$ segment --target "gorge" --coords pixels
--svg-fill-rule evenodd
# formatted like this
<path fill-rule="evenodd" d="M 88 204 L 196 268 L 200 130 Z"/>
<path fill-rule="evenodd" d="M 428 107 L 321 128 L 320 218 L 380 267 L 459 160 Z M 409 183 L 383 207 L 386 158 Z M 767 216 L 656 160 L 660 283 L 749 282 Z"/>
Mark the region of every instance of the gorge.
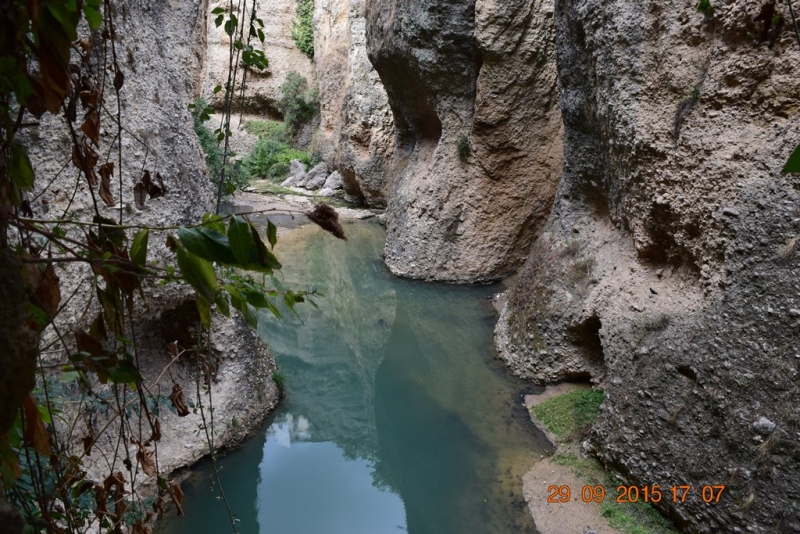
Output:
<path fill-rule="evenodd" d="M 800 175 L 782 169 L 800 142 L 800 42 L 790 4 L 750 0 L 685 2 L 572 0 L 315 0 L 313 61 L 298 50 L 291 39 L 296 0 L 279 0 L 258 7 L 270 69 L 245 79 L 240 113 L 276 120 L 283 118 L 281 84 L 295 70 L 318 88 L 319 114 L 301 133 L 308 151 L 342 177 L 345 198 L 378 213 L 386 231 L 381 260 L 398 284 L 431 282 L 429 297 L 407 297 L 403 319 L 382 317 L 382 304 L 400 297 L 385 287 L 358 288 L 376 309 L 364 312 L 327 298 L 318 304 L 359 325 L 349 348 L 364 385 L 379 379 L 397 396 L 380 404 L 382 420 L 354 428 L 332 424 L 325 432 L 346 432 L 363 454 L 343 452 L 344 458 L 376 457 L 378 434 L 393 435 L 385 421 L 402 419 L 413 381 L 386 356 L 398 382 L 380 376 L 381 354 L 389 335 L 382 326 L 412 324 L 420 332 L 435 305 L 466 308 L 494 292 L 486 288 L 462 288 L 474 297 L 454 297 L 437 283 L 480 285 L 505 282 L 492 337 L 497 358 L 515 378 L 484 379 L 503 393 L 565 382 L 588 383 L 605 394 L 599 414 L 579 450 L 636 487 L 726 486 L 721 503 L 666 498 L 652 504 L 683 532 L 800 532 L 800 260 L 796 249 L 800 225 Z M 230 40 L 212 10 L 231 11 L 227 2 L 204 1 L 155 3 L 139 0 L 111 2 L 124 85 L 104 97 L 125 112 L 124 129 L 102 128 L 96 145 L 111 154 L 125 152 L 126 165 L 118 164 L 119 199 L 100 207 L 102 215 L 127 224 L 169 228 L 195 224 L 214 207 L 214 191 L 187 106 L 201 97 L 220 111 L 226 103 L 214 89 L 226 73 Z M 215 357 L 216 418 L 229 423 L 217 429 L 216 444 L 233 445 L 258 426 L 280 397 L 274 357 L 235 310 L 229 319 L 213 312 L 219 327 L 207 349 Z M 29 195 L 31 216 L 73 211 L 92 219 L 93 185 L 58 176 L 73 135 L 53 114 L 20 132 L 37 176 L 55 176 L 50 184 L 36 183 Z M 190 347 L 199 316 L 185 288 L 145 283 L 148 307 L 133 314 L 142 340 L 142 380 L 157 383 L 172 362 L 164 347 L 176 337 Z M 164 477 L 208 453 L 207 439 L 195 432 L 198 420 L 162 410 L 161 425 L 172 432 L 162 450 Z M 55 325 L 66 332 L 85 323 L 96 288 L 79 287 L 82 271 L 58 268 L 64 294 L 75 291 Z M 145 168 L 161 178 L 168 194 L 140 204 L 130 198 Z M 153 231 L 151 258 L 172 257 L 166 230 Z M 193 391 L 192 363 L 176 362 L 174 383 Z M 507 435 L 515 450 L 523 436 L 530 437 L 532 456 L 544 455 L 547 447 L 518 428 Z M 459 375 L 444 368 L 425 372 L 457 391 Z M 304 346 L 302 336 L 288 335 L 274 351 L 284 355 Z M 502 490 L 520 499 L 522 481 L 516 467 Z M 68 353 L 70 343 L 45 330 L 43 340 Z M 442 531 L 408 519 L 409 532 Z M 383 266 L 366 261 L 359 267 L 384 277 Z M 341 282 L 349 277 L 330 267 L 316 266 Z M 88 476 L 100 481 L 102 468 L 87 462 Z M 140 445 L 125 442 L 128 456 L 136 458 Z M 320 441 L 341 443 L 345 438 L 326 435 Z M 320 410 L 307 396 L 305 412 Z M 360 406 L 362 420 L 376 416 Z M 453 426 L 470 419 L 451 416 Z M 78 428 L 91 431 L 91 417 Z M 11 345 L 0 353 L 23 352 Z"/>

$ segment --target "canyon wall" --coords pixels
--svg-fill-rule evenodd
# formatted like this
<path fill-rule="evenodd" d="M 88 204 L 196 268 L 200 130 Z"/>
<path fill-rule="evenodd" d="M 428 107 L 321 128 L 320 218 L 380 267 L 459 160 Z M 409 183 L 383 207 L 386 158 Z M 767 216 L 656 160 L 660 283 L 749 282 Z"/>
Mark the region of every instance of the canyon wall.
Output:
<path fill-rule="evenodd" d="M 586 447 L 636 486 L 691 484 L 694 495 L 683 503 L 665 497 L 658 505 L 688 532 L 800 532 L 800 513 L 796 506 L 800 476 L 800 361 L 797 346 L 800 317 L 799 261 L 796 249 L 800 223 L 800 176 L 780 172 L 790 153 L 800 142 L 800 48 L 789 28 L 789 13 L 780 5 L 739 0 L 714 4 L 713 16 L 705 17 L 692 1 L 668 6 L 659 1 L 556 1 L 557 56 L 564 128 L 564 174 L 550 219 L 536 242 L 502 313 L 496 332 L 497 351 L 516 374 L 539 383 L 586 378 L 602 385 L 607 397 Z M 720 503 L 703 504 L 699 490 L 705 485 L 726 485 Z"/>
<path fill-rule="evenodd" d="M 270 66 L 264 71 L 248 70 L 246 74 L 244 99 L 237 97 L 234 103 L 235 109 L 275 120 L 281 119 L 283 115 L 278 106 L 281 95 L 280 88 L 289 72 L 296 71 L 307 79 L 312 86 L 315 80 L 313 62 L 296 47 L 291 32 L 297 4 L 296 0 L 274 0 L 257 5 L 256 16 L 264 22 L 263 30 L 265 37 L 264 43 L 260 43 L 257 38 L 250 38 L 250 45 L 265 52 Z M 224 26 L 217 26 L 215 22 L 216 15 L 210 14 L 217 6 L 227 10 L 228 3 L 221 0 L 210 0 L 203 16 L 207 37 L 207 44 L 202 51 L 205 57 L 201 74 L 202 84 L 200 92 L 215 109 L 223 108 L 224 91 L 215 94 L 213 90 L 218 85 L 225 86 L 228 76 L 230 37 L 224 32 Z M 249 20 L 251 5 L 246 3 L 245 12 L 234 12 L 239 19 Z M 242 70 L 235 85 L 237 96 L 242 88 Z"/>
<path fill-rule="evenodd" d="M 105 105 L 110 114 L 103 114 L 96 151 L 114 164 L 111 192 L 116 205 L 108 206 L 98 198 L 95 209 L 93 199 L 98 186 L 90 187 L 70 163 L 73 148 L 63 117 L 48 115 L 21 131 L 21 140 L 27 145 L 38 180 L 29 198 L 34 217 L 91 222 L 97 208 L 100 215 L 126 225 L 169 226 L 198 223 L 204 213 L 214 210 L 214 192 L 193 127 L 193 121 L 187 107 L 198 92 L 205 53 L 205 2 L 144 3 L 130 0 L 113 3 L 113 18 L 117 34 L 115 46 L 124 80 L 120 92 L 122 131 L 118 132 L 110 117 L 116 114 L 117 104 L 111 76 L 105 77 Z M 229 319 L 214 314 L 214 335 L 208 351 L 212 364 L 216 445 L 221 446 L 239 438 L 260 422 L 280 396 L 271 376 L 276 364 L 260 338 L 239 316 Z M 179 346 L 188 349 L 196 343 L 199 318 L 194 301 L 184 285 L 160 286 L 155 279 L 143 280 L 143 299 L 136 295 L 130 334 L 137 342 L 136 353 L 145 384 L 153 394 L 168 398 L 174 381 L 182 387 L 187 401 L 197 403 L 194 377 L 198 364 L 190 351 L 174 363 L 166 344 L 177 341 Z M 55 321 L 64 340 L 74 353 L 74 328 L 87 329 L 98 312 L 97 295 L 89 267 L 74 262 L 57 264 L 55 271 L 60 279 L 63 309 Z M 158 443 L 160 472 L 167 475 L 175 468 L 192 463 L 208 452 L 205 436 L 197 433 L 201 415 L 194 413 L 182 418 L 164 407 L 159 416 L 164 438 Z M 117 437 L 118 424 L 112 423 L 83 464 L 93 480 L 103 480 Z M 145 170 L 163 177 L 166 195 L 148 200 L 140 209 L 134 201 L 133 188 Z M 175 265 L 175 256 L 164 244 L 169 231 L 152 230 L 147 260 L 163 260 Z M 64 346 L 54 341 L 57 336 L 50 328 L 43 334 L 46 362 L 56 368 L 67 363 Z M 84 452 L 80 441 L 88 432 L 88 424 L 103 428 L 102 410 L 88 410 L 78 418 L 74 445 L 81 456 Z M 94 46 L 91 62 L 82 68 L 103 73 L 103 46 L 108 44 L 98 32 L 83 37 Z M 65 224 L 66 236 L 80 242 L 87 240 L 82 228 Z M 137 448 L 125 438 L 122 442 L 130 458 L 136 458 Z M 96 395 L 111 395 L 107 385 L 93 384 Z M 67 385 L 65 394 L 81 397 L 76 385 Z M 65 425 L 57 425 L 58 432 L 66 432 Z M 78 117 L 86 111 L 77 104 Z M 145 479 L 140 473 L 135 479 L 139 483 Z"/>
<path fill-rule="evenodd" d="M 314 148 L 320 155 L 342 174 L 345 190 L 350 197 L 362 200 L 373 207 L 385 207 L 387 199 L 386 193 L 390 180 L 389 164 L 394 150 L 394 125 L 386 94 L 375 70 L 367 57 L 365 6 L 363 0 L 318 0 L 315 5 L 314 27 L 316 72 L 320 90 L 320 127 L 315 137 Z"/>
<path fill-rule="evenodd" d="M 500 279 L 520 265 L 532 240 L 547 218 L 560 174 L 561 152 L 560 121 L 554 61 L 555 46 L 552 2 L 461 0 L 450 2 L 396 0 L 366 0 L 366 43 L 369 57 L 384 86 L 394 121 L 394 146 L 385 164 L 384 197 L 388 199 L 385 262 L 395 274 L 412 278 L 458 282 L 482 282 Z"/>

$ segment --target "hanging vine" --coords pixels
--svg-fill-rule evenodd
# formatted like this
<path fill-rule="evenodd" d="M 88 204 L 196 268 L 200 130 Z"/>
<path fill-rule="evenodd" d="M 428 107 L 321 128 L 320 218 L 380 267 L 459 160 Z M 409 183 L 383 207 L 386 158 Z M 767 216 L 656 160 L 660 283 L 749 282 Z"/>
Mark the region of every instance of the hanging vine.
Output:
<path fill-rule="evenodd" d="M 282 267 L 273 251 L 278 237 L 275 225 L 268 221 L 264 236 L 246 216 L 220 216 L 220 200 L 225 191 L 225 160 L 221 166 L 216 197 L 216 214 L 208 214 L 194 225 L 154 227 L 125 221 L 125 208 L 114 218 L 104 215 L 106 209 L 124 205 L 122 137 L 127 135 L 149 150 L 148 145 L 125 128 L 121 96 L 125 90 L 125 75 L 117 58 L 117 31 L 112 0 L 7 0 L 0 11 L 0 273 L 5 287 L 0 288 L 0 443 L 0 496 L 16 507 L 16 512 L 0 508 L 4 532 L 21 532 L 23 521 L 31 531 L 64 532 L 151 532 L 152 519 L 172 505 L 183 514 L 183 490 L 160 469 L 158 446 L 163 437 L 159 411 L 167 406 L 183 417 L 191 412 L 182 387 L 173 380 L 169 395 L 161 393 L 161 379 L 171 375 L 171 366 L 190 357 L 196 370 L 197 402 L 212 461 L 215 449 L 212 388 L 218 362 L 209 347 L 216 316 L 237 313 L 255 327 L 263 309 L 279 317 L 278 301 L 292 310 L 297 303 L 313 302 L 314 293 L 264 285 Z M 141 373 L 139 310 L 146 305 L 146 291 L 155 284 L 185 285 L 193 296 L 199 322 L 193 343 L 171 343 L 163 349 L 171 359 L 150 385 Z M 250 45 L 252 36 L 264 43 L 263 23 L 252 0 L 247 21 L 237 19 L 244 6 L 231 0 L 227 8 L 211 11 L 230 39 L 229 74 L 224 86 L 225 104 L 217 134 L 226 161 L 229 152 L 230 122 L 237 76 L 268 66 L 264 52 Z M 37 176 L 20 133 L 46 114 L 60 115 L 70 144 L 60 171 L 51 176 Z M 77 177 L 65 209 L 51 218 L 34 213 L 33 202 L 59 182 L 72 167 Z M 170 194 L 158 170 L 143 168 L 130 196 L 140 210 L 151 200 Z M 318 207 L 310 218 L 344 239 L 335 216 Z M 86 217 L 72 209 L 80 186 L 88 190 L 91 207 Z M 96 480 L 87 476 L 86 461 L 93 454 L 100 457 L 106 475 Z M 140 493 L 142 481 L 154 478 L 157 492 L 151 496 Z M 156 242 L 165 242 L 169 252 L 153 254 Z M 73 325 L 60 314 L 78 308 Z M 100 139 L 103 128 L 112 132 L 111 142 Z M 229 507 L 232 529 L 236 532 L 236 521 Z"/>

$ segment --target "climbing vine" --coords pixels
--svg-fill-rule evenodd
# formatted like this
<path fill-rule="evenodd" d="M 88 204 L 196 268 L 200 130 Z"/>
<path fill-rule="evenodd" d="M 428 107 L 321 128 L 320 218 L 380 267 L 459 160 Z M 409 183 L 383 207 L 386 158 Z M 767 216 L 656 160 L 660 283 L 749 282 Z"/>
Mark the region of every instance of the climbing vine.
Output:
<path fill-rule="evenodd" d="M 313 61 L 314 57 L 313 17 L 314 5 L 314 0 L 297 0 L 296 17 L 293 19 L 291 33 L 293 40 L 300 51 Z"/>
<path fill-rule="evenodd" d="M 0 265 L 3 277 L 0 346 L 0 497 L 14 504 L 17 512 L 4 512 L 4 532 L 36 531 L 59 532 L 151 532 L 152 519 L 172 505 L 183 514 L 183 491 L 159 466 L 158 445 L 162 438 L 161 410 L 166 408 L 186 417 L 192 402 L 174 379 L 168 395 L 161 392 L 160 380 L 172 377 L 170 366 L 179 361 L 192 361 L 195 369 L 196 401 L 213 461 L 215 452 L 212 387 L 219 359 L 213 355 L 210 341 L 216 317 L 237 313 L 255 327 L 262 309 L 280 317 L 278 301 L 292 311 L 297 303 L 312 302 L 314 291 L 291 291 L 269 282 L 281 266 L 274 252 L 278 229 L 269 221 L 263 235 L 246 216 L 220 216 L 218 203 L 225 189 L 231 113 L 237 76 L 244 82 L 248 70 L 267 68 L 266 55 L 251 45 L 252 37 L 264 43 L 263 22 L 256 17 L 256 1 L 252 1 L 246 23 L 234 14 L 246 12 L 242 1 L 214 10 L 215 21 L 231 38 L 228 80 L 214 91 L 225 91 L 225 106 L 214 138 L 223 145 L 219 171 L 216 212 L 191 225 L 154 227 L 126 221 L 126 195 L 139 210 L 153 199 L 170 195 L 158 167 L 142 168 L 129 196 L 123 187 L 123 136 L 150 148 L 125 127 L 121 95 L 126 87 L 125 73 L 118 61 L 118 37 L 112 0 L 8 0 L 0 12 Z M 141 309 L 148 305 L 147 292 L 154 284 L 184 286 L 193 297 L 197 320 L 195 336 L 168 344 L 163 350 L 170 360 L 154 382 L 146 381 L 141 371 Z M 60 172 L 37 177 L 21 132 L 47 114 L 58 118 L 70 142 Z M 34 214 L 34 201 L 57 184 L 69 183 L 64 174 L 71 167 L 77 176 L 64 210 Z M 345 238 L 332 209 L 319 205 L 308 217 L 336 235 Z M 98 479 L 87 475 L 86 462 L 91 455 L 101 455 L 106 473 Z M 138 486 L 147 477 L 155 479 L 156 494 L 143 497 Z M 88 190 L 89 210 L 74 210 L 79 188 Z M 79 310 L 73 318 L 62 317 L 66 310 Z M 229 509 L 233 531 L 237 523 Z M 109 131 L 110 141 L 100 135 Z"/>

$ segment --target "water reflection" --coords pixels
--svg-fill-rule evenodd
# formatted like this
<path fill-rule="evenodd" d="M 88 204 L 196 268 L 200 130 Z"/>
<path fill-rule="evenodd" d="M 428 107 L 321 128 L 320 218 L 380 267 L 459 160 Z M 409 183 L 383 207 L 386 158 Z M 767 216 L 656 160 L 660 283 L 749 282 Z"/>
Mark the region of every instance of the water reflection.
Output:
<path fill-rule="evenodd" d="M 523 384 L 513 380 L 491 354 L 493 313 L 485 298 L 493 289 L 443 286 L 402 281 L 387 275 L 379 259 L 384 236 L 379 226 L 362 223 L 347 226 L 348 242 L 335 241 L 314 227 L 300 228 L 278 245 L 287 287 L 310 284 L 326 295 L 318 310 L 305 306 L 300 312 L 302 320 L 290 317 L 284 322 L 264 321 L 260 332 L 273 349 L 286 380 L 287 396 L 265 432 L 223 460 L 223 484 L 241 492 L 232 505 L 242 524 L 241 532 L 323 534 L 402 532 L 420 534 L 536 532 L 521 495 L 521 477 L 546 445 L 523 416 L 511 418 Z M 187 521 L 165 521 L 162 532 L 225 532 L 224 524 L 212 523 L 212 495 L 201 485 L 187 483 L 186 502 L 206 502 L 200 515 L 208 513 L 208 522 L 201 525 Z"/>
<path fill-rule="evenodd" d="M 405 530 L 405 512 L 403 502 L 397 494 L 372 485 L 372 467 L 369 461 L 361 459 L 350 460 L 346 458 L 343 450 L 334 443 L 309 441 L 308 422 L 304 417 L 287 414 L 271 425 L 264 448 L 264 460 L 260 466 L 261 482 L 258 487 L 258 521 L 261 532 L 272 532 L 288 534 L 301 534 L 335 532 L 362 534 L 396 533 Z"/>

